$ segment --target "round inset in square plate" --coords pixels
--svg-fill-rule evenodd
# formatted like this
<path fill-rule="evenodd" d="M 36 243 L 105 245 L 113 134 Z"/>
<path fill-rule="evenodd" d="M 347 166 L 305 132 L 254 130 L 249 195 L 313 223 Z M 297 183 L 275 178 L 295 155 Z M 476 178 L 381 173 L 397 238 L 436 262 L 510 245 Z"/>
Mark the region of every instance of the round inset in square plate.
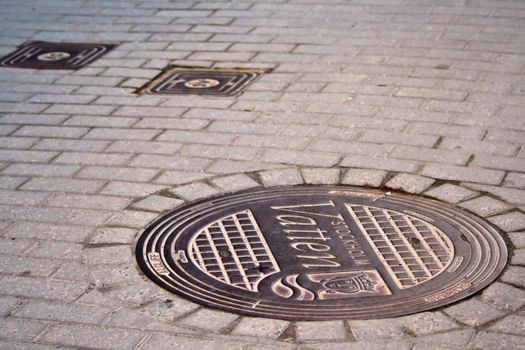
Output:
<path fill-rule="evenodd" d="M 489 225 L 479 218 L 454 207 L 424 198 L 342 186 L 301 186 L 249 190 L 196 203 L 173 211 L 148 227 L 139 239 L 136 250 L 139 265 L 152 280 L 166 289 L 200 304 L 246 315 L 295 320 L 360 319 L 392 317 L 427 310 L 459 300 L 482 289 L 500 274 L 507 260 L 507 249 L 500 235 Z"/>

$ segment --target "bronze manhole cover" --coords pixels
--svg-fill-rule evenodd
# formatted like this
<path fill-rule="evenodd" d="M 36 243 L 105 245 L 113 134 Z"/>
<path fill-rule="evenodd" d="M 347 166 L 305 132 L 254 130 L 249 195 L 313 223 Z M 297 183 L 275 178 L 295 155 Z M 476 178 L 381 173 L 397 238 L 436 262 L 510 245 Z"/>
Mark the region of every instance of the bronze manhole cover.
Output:
<path fill-rule="evenodd" d="M 191 94 L 208 95 L 229 96 L 238 94 L 247 86 L 256 80 L 262 74 L 267 71 L 259 69 L 233 69 L 211 68 L 197 68 L 175 67 L 167 70 L 162 73 L 138 91 L 139 93 L 162 94 Z"/>
<path fill-rule="evenodd" d="M 497 232 L 481 219 L 447 205 L 421 198 L 339 186 L 317 187 L 287 187 L 253 190 L 225 196 L 187 206 L 172 212 L 148 227 L 139 240 L 136 251 L 140 266 L 151 279 L 166 289 L 198 303 L 232 312 L 250 315 L 295 320 L 359 319 L 392 317 L 427 310 L 459 300 L 482 289 L 499 275 L 506 263 L 507 251 L 504 242 Z"/>
<path fill-rule="evenodd" d="M 25 43 L 14 52 L 0 59 L 0 66 L 23 68 L 50 69 L 58 69 L 75 70 L 81 68 L 99 58 L 115 47 L 116 45 L 107 44 L 85 43 L 56 43 L 37 41 Z"/>

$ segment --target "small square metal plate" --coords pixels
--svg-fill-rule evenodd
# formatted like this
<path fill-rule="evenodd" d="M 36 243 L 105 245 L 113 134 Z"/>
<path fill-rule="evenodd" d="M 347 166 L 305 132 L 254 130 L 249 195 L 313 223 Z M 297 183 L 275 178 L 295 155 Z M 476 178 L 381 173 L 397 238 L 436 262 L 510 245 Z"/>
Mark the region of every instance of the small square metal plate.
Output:
<path fill-rule="evenodd" d="M 37 41 L 26 43 L 18 48 L 16 51 L 0 59 L 0 65 L 7 67 L 47 69 L 59 69 L 74 70 L 79 69 L 99 58 L 104 55 L 116 46 L 111 44 L 89 43 L 56 43 Z"/>
<path fill-rule="evenodd" d="M 259 76 L 267 71 L 263 69 L 239 69 L 203 68 L 173 67 L 165 71 L 143 87 L 138 91 L 139 93 L 160 94 L 191 94 L 206 95 L 229 96 L 237 95 L 247 86 L 256 80 Z"/>

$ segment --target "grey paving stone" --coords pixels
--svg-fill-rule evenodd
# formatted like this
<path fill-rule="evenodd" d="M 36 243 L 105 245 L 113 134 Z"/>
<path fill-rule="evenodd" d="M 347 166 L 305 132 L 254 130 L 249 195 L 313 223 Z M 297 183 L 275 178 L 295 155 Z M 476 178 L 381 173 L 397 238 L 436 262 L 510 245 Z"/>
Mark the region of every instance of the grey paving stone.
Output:
<path fill-rule="evenodd" d="M 88 267 L 80 262 L 74 261 L 69 261 L 64 263 L 60 269 L 53 275 L 53 278 L 65 280 L 80 281 L 80 282 L 89 280 L 90 278 Z"/>
<path fill-rule="evenodd" d="M 162 141 L 186 143 L 208 144 L 219 145 L 226 144 L 232 140 L 236 136 L 231 134 L 197 131 L 167 130 L 156 139 Z"/>
<path fill-rule="evenodd" d="M 340 169 L 312 169 L 306 168 L 301 170 L 302 175 L 306 184 L 337 184 L 339 181 L 340 173 Z"/>
<path fill-rule="evenodd" d="M 433 162 L 449 164 L 461 165 L 465 165 L 470 155 L 469 153 L 460 152 L 460 151 L 451 152 L 444 150 L 431 149 L 427 148 L 411 146 L 397 146 L 391 154 L 392 158 L 419 160 L 429 162 Z"/>
<path fill-rule="evenodd" d="M 100 327 L 84 325 L 79 325 L 59 324 L 50 327 L 40 339 L 53 344 L 63 344 L 78 347 L 90 347 L 123 350 L 131 348 L 138 344 L 145 336 L 145 333 L 139 331 L 105 327 Z"/>
<path fill-rule="evenodd" d="M 155 169 L 133 168 L 121 167 L 113 166 L 109 167 L 91 166 L 87 166 L 75 175 L 78 177 L 88 179 L 115 180 L 139 182 L 147 182 L 154 178 L 159 172 L 159 171 Z"/>
<path fill-rule="evenodd" d="M 519 230 L 525 228 L 525 214 L 518 212 L 513 212 L 504 214 L 489 218 L 490 221 L 502 229 L 506 231 L 514 231 Z"/>
<path fill-rule="evenodd" d="M 470 341 L 474 335 L 475 331 L 472 329 L 465 329 L 463 330 L 459 330 L 447 332 L 429 336 L 421 337 L 417 338 L 417 342 L 428 342 L 433 343 L 440 346 L 448 346 L 461 347 L 465 348 Z"/>
<path fill-rule="evenodd" d="M 157 218 L 157 214 L 148 212 L 133 210 L 126 210 L 112 215 L 106 222 L 107 225 L 112 225 L 116 226 L 138 228 L 142 228 Z"/>
<path fill-rule="evenodd" d="M 499 201 L 487 196 L 483 196 L 478 198 L 477 198 L 460 203 L 459 206 L 477 214 L 484 217 L 490 216 L 508 210 L 513 207 L 501 201 Z"/>
<path fill-rule="evenodd" d="M 484 301 L 493 305 L 498 308 L 503 309 L 509 309 L 516 310 L 522 307 L 525 303 L 525 292 L 519 289 L 504 283 L 495 282 L 482 292 L 482 296 L 481 296 Z"/>
<path fill-rule="evenodd" d="M 55 152 L 37 151 L 21 150 L 0 150 L 0 161 L 11 162 L 21 162 L 19 163 L 36 162 L 44 163 L 55 157 L 58 154 Z"/>
<path fill-rule="evenodd" d="M 150 168 L 171 169 L 192 172 L 205 170 L 210 163 L 210 160 L 199 158 L 190 158 L 178 156 L 154 155 L 139 155 L 131 161 L 130 165 L 134 167 Z"/>
<path fill-rule="evenodd" d="M 22 340 L 29 341 L 35 338 L 41 331 L 45 329 L 47 325 L 44 323 L 32 320 L 17 319 L 9 318 L 0 318 L 0 337 L 7 340 Z"/>
<path fill-rule="evenodd" d="M 410 193 L 418 194 L 424 191 L 435 182 L 435 180 L 416 175 L 408 174 L 398 174 L 393 178 L 386 183 L 385 186 L 393 189 L 400 190 Z"/>
<path fill-rule="evenodd" d="M 523 337 L 519 336 L 512 335 L 508 335 L 502 336 L 502 334 L 483 331 L 476 336 L 471 345 L 471 348 L 492 349 L 496 350 L 515 349 L 525 349 L 523 341 Z"/>
<path fill-rule="evenodd" d="M 13 176 L 0 176 L 0 188 L 5 189 L 15 189 L 28 180 L 29 179 L 25 177 Z"/>
<path fill-rule="evenodd" d="M 10 165 L 1 171 L 4 174 L 14 175 L 37 176 L 65 177 L 73 176 L 80 168 L 80 166 L 72 165 L 35 164 L 25 163 L 15 164 Z"/>
<path fill-rule="evenodd" d="M 131 243 L 138 232 L 137 230 L 129 228 L 110 227 L 108 228 L 100 228 L 96 230 L 90 240 L 90 244 L 120 244 Z"/>
<path fill-rule="evenodd" d="M 488 331 L 507 333 L 523 336 L 525 335 L 525 316 L 517 315 L 510 315 L 492 325 L 488 328 Z"/>
<path fill-rule="evenodd" d="M 501 278 L 502 281 L 507 283 L 521 287 L 525 287 L 525 267 L 519 267 L 511 266 L 507 268 L 507 269 L 504 273 Z"/>
<path fill-rule="evenodd" d="M 35 144 L 38 139 L 39 138 L 25 137 L 20 137 L 11 136 L 7 137 L 0 137 L 0 147 L 6 149 L 28 149 Z"/>
<path fill-rule="evenodd" d="M 111 196 L 85 195 L 81 194 L 53 194 L 45 201 L 45 205 L 55 207 L 83 208 L 90 209 L 102 209 L 113 210 L 115 211 L 124 209 L 130 202 L 128 199 L 119 197 Z"/>
<path fill-rule="evenodd" d="M 475 299 L 471 299 L 448 308 L 444 310 L 448 315 L 460 321 L 461 322 L 473 327 L 482 325 L 504 315 L 505 313 L 487 304 L 481 302 Z"/>
<path fill-rule="evenodd" d="M 125 245 L 119 246 L 96 247 L 85 249 L 82 254 L 87 264 L 91 266 L 95 265 L 116 264 L 128 263 L 132 261 L 132 252 L 129 246 Z"/>
<path fill-rule="evenodd" d="M 442 345 L 439 341 L 435 343 L 434 342 L 418 343 L 414 344 L 411 350 L 433 350 L 437 349 L 442 350 L 462 350 L 465 348 L 462 346 Z"/>
<path fill-rule="evenodd" d="M 1 296 L 0 299 L 0 316 L 4 317 L 8 315 L 14 307 L 21 303 L 22 300 L 18 298 L 14 297 L 6 296 Z"/>
<path fill-rule="evenodd" d="M 15 237 L 9 236 L 5 238 L 0 238 L 0 253 L 7 255 L 22 255 L 35 245 L 35 240 L 16 239 L 12 239 Z"/>
<path fill-rule="evenodd" d="M 273 170 L 261 172 L 259 174 L 261 180 L 266 187 L 273 186 L 291 185 L 302 184 L 303 180 L 301 175 L 299 171 L 295 169 L 285 169 L 283 170 Z"/>
<path fill-rule="evenodd" d="M 27 257 L 17 257 L 4 255 L 0 255 L 0 271 L 5 274 L 19 275 L 39 277 L 50 277 L 55 272 L 56 272 L 62 263 L 62 261 L 47 259 L 35 259 Z"/>
<path fill-rule="evenodd" d="M 154 182 L 163 184 L 167 184 L 176 185 L 188 183 L 208 178 L 213 175 L 202 172 L 196 172 L 174 171 L 167 171 L 154 180 Z"/>
<path fill-rule="evenodd" d="M 243 173 L 235 175 L 217 178 L 211 181 L 213 184 L 219 187 L 226 192 L 233 192 L 260 186 L 258 183 Z"/>
<path fill-rule="evenodd" d="M 513 251 L 512 259 L 511 260 L 511 264 L 516 265 L 525 265 L 525 249 L 517 249 Z"/>
<path fill-rule="evenodd" d="M 57 348 L 51 345 L 47 345 L 39 344 L 31 342 L 32 343 L 26 342 L 18 342 L 4 341 L 0 341 L 0 348 L 4 348 L 14 350 L 53 350 Z"/>
<path fill-rule="evenodd" d="M 223 329 L 229 326 L 232 322 L 236 320 L 239 316 L 235 314 L 219 311 L 206 308 L 201 308 L 180 321 L 181 324 L 214 332 L 219 332 Z"/>
<path fill-rule="evenodd" d="M 141 141 L 130 140 L 128 141 L 114 141 L 111 145 L 107 150 L 108 152 L 125 153 L 144 153 L 163 154 L 170 155 L 175 153 L 182 145 L 172 142 Z"/>
<path fill-rule="evenodd" d="M 329 139 L 320 139 L 320 140 L 311 145 L 310 149 L 317 151 L 326 152 L 340 153 L 345 154 L 352 154 L 370 156 L 381 156 L 390 153 L 393 147 L 389 145 L 381 145 L 370 143 L 359 142 L 337 141 Z"/>
<path fill-rule="evenodd" d="M 525 204 L 525 191 L 517 189 L 507 188 L 477 184 L 470 183 L 466 183 L 464 186 L 472 189 L 484 191 L 488 192 L 504 200 L 513 204 Z"/>
<path fill-rule="evenodd" d="M 451 138 L 445 137 L 439 146 L 441 148 L 449 150 L 460 150 L 476 154 L 482 153 L 485 154 L 490 154 L 506 156 L 511 156 L 516 154 L 517 150 L 517 144 L 512 143 L 508 142 L 499 142 L 479 141 L 470 139 L 470 140 L 458 138 Z"/>
<path fill-rule="evenodd" d="M 504 173 L 500 171 L 471 167 L 464 167 L 452 165 L 441 164 L 427 163 L 420 174 L 430 177 L 446 180 L 465 181 L 496 185 L 500 184 L 503 178 Z"/>
<path fill-rule="evenodd" d="M 144 306 L 141 310 L 142 313 L 152 316 L 165 321 L 173 321 L 190 313 L 194 311 L 199 308 L 199 305 L 189 301 L 175 296 L 167 300 L 157 300 Z"/>
<path fill-rule="evenodd" d="M 156 130 L 143 129 L 105 128 L 92 128 L 84 137 L 84 139 L 109 140 L 143 140 L 147 141 L 151 140 L 162 131 Z"/>
<path fill-rule="evenodd" d="M 349 321 L 350 328 L 355 338 L 359 341 L 377 341 L 380 339 L 384 339 L 395 340 L 407 337 L 404 331 L 404 321 L 397 319 L 380 319 L 378 320 Z"/>
<path fill-rule="evenodd" d="M 111 153 L 113 154 L 95 153 L 65 152 L 53 160 L 54 163 L 76 164 L 85 165 L 117 166 L 124 165 L 132 156 L 128 154 L 123 154 Z"/>
<path fill-rule="evenodd" d="M 112 118 L 93 116 L 86 116 L 78 115 L 70 118 L 62 124 L 68 126 L 78 126 L 101 127 L 119 127 L 123 128 L 125 127 L 129 127 L 137 122 L 139 120 L 136 118 L 128 118 L 124 117 L 116 118 Z"/>
<path fill-rule="evenodd" d="M 0 190 L 0 204 L 17 205 L 36 205 L 42 203 L 48 196 L 49 198 L 49 193 L 41 192 L 26 192 L 6 190 Z"/>
<path fill-rule="evenodd" d="M 324 321 L 320 322 L 297 322 L 295 326 L 296 328 L 296 336 L 298 341 L 311 341 L 334 340 L 345 340 L 347 335 L 346 329 L 343 321 Z"/>
<path fill-rule="evenodd" d="M 510 172 L 512 173 L 508 173 L 503 183 L 504 185 L 508 187 L 512 187 L 521 188 L 521 189 L 525 188 L 525 174 Z"/>
<path fill-rule="evenodd" d="M 107 147 L 110 141 L 87 140 L 67 139 L 62 139 L 46 138 L 41 140 L 32 148 L 39 150 L 59 151 L 88 152 L 96 152 L 101 151 Z"/>
<path fill-rule="evenodd" d="M 366 130 L 363 135 L 360 139 L 367 142 L 382 143 L 387 142 L 392 144 L 411 145 L 415 146 L 432 147 L 437 141 L 439 137 L 434 135 L 419 135 L 403 133 L 399 133 L 390 131 L 376 130 Z"/>
<path fill-rule="evenodd" d="M 282 150 L 278 152 L 268 150 L 264 152 L 262 160 L 271 163 L 280 163 L 304 166 L 321 167 L 330 167 L 336 165 L 340 158 L 340 156 L 326 153 L 289 151 Z"/>
<path fill-rule="evenodd" d="M 138 202 L 133 203 L 132 207 L 134 208 L 147 210 L 159 212 L 165 211 L 170 209 L 174 209 L 178 206 L 184 203 L 184 201 L 174 198 L 156 195 L 152 195 Z"/>
<path fill-rule="evenodd" d="M 144 350 L 165 350 L 177 348 L 177 347 L 182 348 L 206 350 L 212 350 L 224 347 L 233 350 L 243 350 L 247 343 L 232 340 L 230 341 L 222 339 L 223 338 L 213 340 L 193 337 L 187 337 L 176 335 L 160 335 L 160 336 L 151 338 L 144 346 Z"/>
<path fill-rule="evenodd" d="M 222 159 L 241 160 L 249 160 L 253 159 L 258 152 L 258 150 L 251 147 L 218 146 L 198 145 L 188 145 L 183 148 L 181 152 L 182 155 L 193 157 L 198 157 L 215 159 L 218 158 Z"/>
<path fill-rule="evenodd" d="M 17 130 L 13 135 L 20 136 L 50 137 L 63 138 L 80 138 L 90 130 L 86 128 L 74 127 L 43 126 L 24 126 Z"/>
<path fill-rule="evenodd" d="M 162 185 L 157 185 L 146 183 L 139 183 L 120 181 L 111 181 L 105 186 L 100 191 L 101 194 L 108 195 L 122 196 L 133 197 L 144 197 L 156 192 L 160 191 L 167 187 Z"/>
<path fill-rule="evenodd" d="M 9 237 L 24 238 L 30 238 L 50 240 L 59 240 L 75 242 L 82 242 L 95 230 L 91 227 L 84 226 L 47 223 L 31 222 L 25 222 L 21 221 L 16 223 L 8 229 L 7 233 Z"/>
<path fill-rule="evenodd" d="M 196 182 L 191 184 L 173 188 L 170 192 L 183 199 L 191 201 L 194 200 L 215 195 L 216 195 L 220 192 L 218 190 L 204 183 L 200 182 Z"/>
<path fill-rule="evenodd" d="M 510 170 L 520 172 L 525 172 L 525 162 L 519 160 L 514 157 L 508 157 L 485 155 L 477 155 L 474 159 L 472 164 L 478 166 L 486 168 L 499 169 L 506 170 L 506 171 Z"/>
<path fill-rule="evenodd" d="M 160 321 L 152 317 L 147 316 L 135 311 L 125 310 L 119 310 L 111 316 L 111 318 L 108 323 L 109 326 L 115 326 L 115 327 L 136 329 L 144 331 L 148 330 L 158 332 L 164 332 L 180 334 L 191 334 L 195 333 L 194 331 L 176 326 L 170 323 Z"/>
<path fill-rule="evenodd" d="M 511 232 L 507 234 L 515 247 L 518 248 L 525 248 L 525 233 L 523 232 Z"/>
<path fill-rule="evenodd" d="M 75 300 L 87 290 L 88 286 L 87 282 L 75 282 L 60 280 L 23 277 L 5 277 L 0 285 L 0 293 L 8 295 L 30 298 L 38 298 L 58 300 L 71 301 Z"/>
<path fill-rule="evenodd" d="M 29 256 L 34 257 L 56 259 L 75 260 L 79 260 L 83 248 L 84 247 L 80 244 L 69 242 L 60 242 L 40 241 L 26 254 Z"/>
<path fill-rule="evenodd" d="M 123 303 L 134 306 L 139 306 L 144 305 L 155 300 L 170 300 L 173 296 L 172 294 L 166 295 L 169 294 L 162 289 L 160 289 L 155 283 L 142 281 L 134 284 L 123 285 L 105 292 L 104 296 L 114 302 Z"/>
<path fill-rule="evenodd" d="M 205 170 L 210 173 L 223 174 L 227 174 L 245 172 L 252 172 L 262 170 L 272 169 L 279 168 L 285 168 L 285 165 L 280 165 L 255 161 L 248 162 L 244 161 L 218 160 L 217 159 L 214 163 Z"/>
<path fill-rule="evenodd" d="M 25 183 L 21 189 L 33 191 L 37 190 L 54 192 L 55 191 L 60 191 L 78 193 L 95 193 L 104 185 L 103 181 L 60 178 L 45 177 L 47 178 L 34 178 Z"/>
<path fill-rule="evenodd" d="M 117 285 L 130 283 L 131 284 L 137 283 L 141 280 L 142 276 L 138 274 L 136 270 L 134 265 L 126 264 L 122 264 L 124 265 L 112 266 L 102 265 L 94 267 L 95 266 L 90 267 L 91 274 L 92 278 L 90 280 L 94 281 L 95 285 L 100 288 L 115 288 Z"/>
<path fill-rule="evenodd" d="M 376 158 L 372 157 L 356 156 L 353 155 L 351 156 L 344 157 L 340 164 L 340 165 L 345 167 L 356 168 L 373 169 L 390 171 L 409 172 L 415 172 L 419 166 L 419 162 L 410 160 L 394 159 L 390 159 L 378 157 Z"/>
<path fill-rule="evenodd" d="M 409 316 L 403 317 L 406 325 L 411 332 L 418 337 L 446 331 L 449 331 L 460 328 L 458 324 L 448 317 L 441 313 L 435 312 L 425 312 Z"/>
<path fill-rule="evenodd" d="M 289 322 L 283 320 L 269 319 L 254 318 L 248 317 L 243 317 L 239 323 L 235 327 L 232 332 L 233 335 L 240 335 L 276 339 L 286 330 L 289 325 Z"/>
<path fill-rule="evenodd" d="M 345 174 L 341 182 L 344 184 L 359 186 L 372 187 L 379 187 L 383 182 L 388 172 L 380 170 L 358 169 L 348 169 Z"/>
<path fill-rule="evenodd" d="M 101 323 L 111 310 L 106 308 L 84 305 L 67 304 L 63 303 L 38 300 L 31 300 L 26 302 L 13 313 L 14 317 L 19 317 L 31 319 L 53 321 L 69 322 L 93 324 Z"/>

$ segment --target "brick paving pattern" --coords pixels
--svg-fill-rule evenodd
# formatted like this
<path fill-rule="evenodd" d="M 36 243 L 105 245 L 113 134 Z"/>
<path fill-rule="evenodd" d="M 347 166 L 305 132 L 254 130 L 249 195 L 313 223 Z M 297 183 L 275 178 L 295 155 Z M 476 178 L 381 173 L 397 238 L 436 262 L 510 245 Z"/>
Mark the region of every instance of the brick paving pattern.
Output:
<path fill-rule="evenodd" d="M 0 55 L 6 55 L 28 40 L 118 43 L 112 52 L 78 71 L 0 68 L 0 349 L 98 348 L 103 349 L 422 349 L 525 349 L 525 2 L 517 0 L 234 0 L 192 1 L 2 0 L 0 15 Z M 503 230 L 511 251 L 508 268 L 494 285 L 461 302 L 433 311 L 391 319 L 362 321 L 296 322 L 245 317 L 208 309 L 167 293 L 140 274 L 133 257 L 133 242 L 144 227 L 168 209 L 207 196 L 254 187 L 304 183 L 383 187 L 420 194 L 454 204 L 486 218 Z M 274 69 L 237 97 L 137 95 L 133 93 L 170 64 L 211 67 L 249 67 Z"/>

